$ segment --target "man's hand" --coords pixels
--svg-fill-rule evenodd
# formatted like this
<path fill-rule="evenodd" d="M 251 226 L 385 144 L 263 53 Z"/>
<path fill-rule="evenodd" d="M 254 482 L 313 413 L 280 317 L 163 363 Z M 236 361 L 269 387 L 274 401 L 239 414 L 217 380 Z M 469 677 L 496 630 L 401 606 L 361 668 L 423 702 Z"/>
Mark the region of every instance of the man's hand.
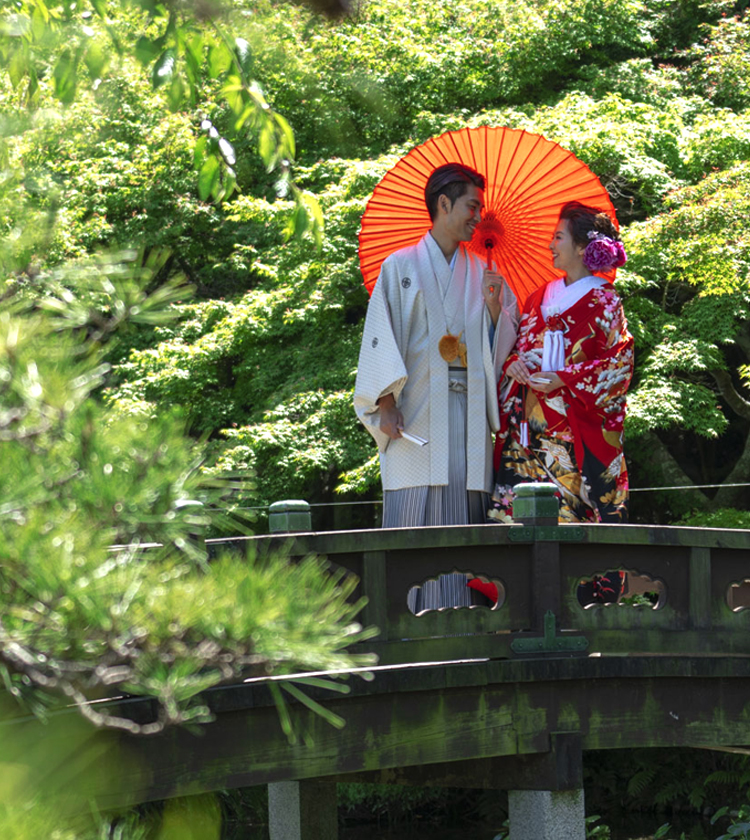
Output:
<path fill-rule="evenodd" d="M 402 437 L 401 432 L 404 427 L 403 415 L 396 406 L 394 398 L 392 394 L 387 394 L 377 400 L 380 411 L 380 428 L 382 432 L 392 439 L 397 439 Z"/>
<path fill-rule="evenodd" d="M 502 297 L 505 278 L 497 272 L 485 268 L 483 276 L 483 295 L 494 325 L 496 325 L 502 308 Z"/>

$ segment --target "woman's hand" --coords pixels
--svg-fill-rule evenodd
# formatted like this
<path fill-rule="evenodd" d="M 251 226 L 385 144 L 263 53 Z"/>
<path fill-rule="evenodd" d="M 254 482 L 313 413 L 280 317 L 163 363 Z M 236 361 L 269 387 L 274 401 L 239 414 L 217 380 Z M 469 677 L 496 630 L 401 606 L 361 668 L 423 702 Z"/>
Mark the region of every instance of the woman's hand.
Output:
<path fill-rule="evenodd" d="M 535 378 L 531 379 L 529 383 L 532 389 L 547 394 L 560 388 L 564 387 L 564 383 L 557 373 L 547 372 L 535 374 Z"/>
<path fill-rule="evenodd" d="M 521 384 L 527 385 L 530 384 L 530 373 L 524 362 L 519 359 L 511 363 L 506 370 L 506 375 L 513 379 Z"/>

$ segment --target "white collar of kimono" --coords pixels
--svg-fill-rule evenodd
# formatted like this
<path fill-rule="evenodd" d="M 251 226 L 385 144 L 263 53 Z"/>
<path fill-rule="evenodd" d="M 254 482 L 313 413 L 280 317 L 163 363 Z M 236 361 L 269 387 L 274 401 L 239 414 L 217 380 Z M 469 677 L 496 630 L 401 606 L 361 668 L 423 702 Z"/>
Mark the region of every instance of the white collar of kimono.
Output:
<path fill-rule="evenodd" d="M 453 271 L 455 267 L 459 252 L 460 244 L 454 252 L 452 257 L 448 262 L 450 270 Z M 431 232 L 430 230 L 428 233 L 432 241 L 437 245 L 437 242 Z M 438 248 L 440 247 L 438 244 Z M 441 251 L 442 254 L 442 248 Z"/>
<path fill-rule="evenodd" d="M 591 290 L 605 286 L 608 282 L 602 278 L 594 276 L 586 276 L 577 281 L 566 286 L 564 278 L 560 278 L 547 284 L 541 307 L 542 314 L 545 320 L 552 314 L 560 314 L 574 305 Z"/>
<path fill-rule="evenodd" d="M 590 290 L 606 285 L 606 281 L 601 278 L 593 276 L 587 276 L 567 286 L 563 277 L 547 284 L 541 307 L 541 312 L 545 321 L 552 315 L 561 314 L 581 300 Z M 564 333 L 560 330 L 553 330 L 548 328 L 544 334 L 544 339 L 541 370 L 557 372 L 565 368 L 565 356 Z"/>

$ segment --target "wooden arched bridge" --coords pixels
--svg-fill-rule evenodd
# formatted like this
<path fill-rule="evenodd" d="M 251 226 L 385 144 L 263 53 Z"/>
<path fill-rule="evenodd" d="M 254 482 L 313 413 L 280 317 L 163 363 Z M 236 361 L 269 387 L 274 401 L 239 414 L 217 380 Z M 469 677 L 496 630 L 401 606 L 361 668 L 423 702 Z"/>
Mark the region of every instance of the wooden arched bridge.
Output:
<path fill-rule="evenodd" d="M 300 705 L 294 711 L 310 742 L 291 745 L 283 734 L 271 694 L 262 680 L 211 690 L 206 697 L 217 718 L 199 735 L 179 728 L 145 739 L 112 732 L 107 753 L 89 756 L 88 766 L 102 766 L 91 794 L 105 807 L 268 782 L 272 840 L 336 840 L 335 783 L 346 780 L 509 790 L 511 840 L 583 840 L 582 751 L 628 747 L 750 748 L 750 532 L 633 525 L 557 525 L 544 509 L 531 505 L 522 524 L 284 534 L 236 540 L 240 548 L 250 541 L 257 552 L 286 551 L 291 558 L 317 553 L 360 577 L 359 594 L 369 598 L 363 620 L 380 628 L 380 636 L 362 646 L 380 657 L 373 681 L 351 679 L 349 695 L 309 692 L 347 721 L 340 731 Z M 406 604 L 409 592 L 456 570 L 498 587 L 498 605 L 412 613 Z M 147 701 L 137 700 L 129 708 L 134 718 L 148 713 Z M 601 578 L 617 579 L 617 585 L 601 587 Z M 117 755 L 117 773 L 111 773 L 112 755 Z"/>

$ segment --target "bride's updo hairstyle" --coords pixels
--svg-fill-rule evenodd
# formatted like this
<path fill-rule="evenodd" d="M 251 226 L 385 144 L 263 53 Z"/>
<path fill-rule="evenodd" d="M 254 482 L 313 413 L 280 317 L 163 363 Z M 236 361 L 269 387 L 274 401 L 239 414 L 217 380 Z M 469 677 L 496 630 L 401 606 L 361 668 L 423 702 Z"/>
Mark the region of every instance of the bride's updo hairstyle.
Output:
<path fill-rule="evenodd" d="M 622 266 L 627 258 L 618 231 L 609 216 L 600 210 L 572 200 L 564 205 L 560 214 L 560 221 L 567 221 L 569 231 L 574 242 L 585 249 L 582 260 L 590 271 L 606 271 Z"/>

